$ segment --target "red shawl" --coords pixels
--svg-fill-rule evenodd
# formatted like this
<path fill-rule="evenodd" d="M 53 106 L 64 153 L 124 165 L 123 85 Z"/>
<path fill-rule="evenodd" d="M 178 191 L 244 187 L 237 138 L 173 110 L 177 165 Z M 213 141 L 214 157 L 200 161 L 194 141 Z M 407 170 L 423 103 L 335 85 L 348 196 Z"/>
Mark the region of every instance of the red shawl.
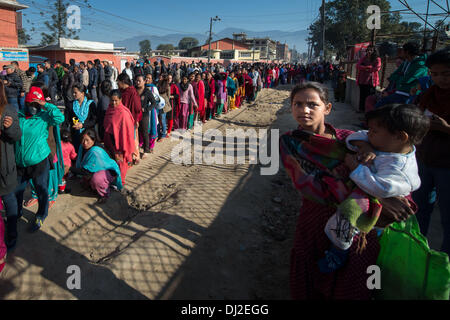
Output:
<path fill-rule="evenodd" d="M 139 95 L 136 90 L 133 86 L 129 86 L 127 89 L 121 90 L 122 98 L 122 102 L 124 106 L 128 108 L 131 112 L 132 115 L 135 122 L 136 123 L 142 120 L 142 113 L 141 100 Z"/>
<path fill-rule="evenodd" d="M 204 105 L 205 95 L 205 89 L 203 81 L 199 81 L 197 82 L 193 82 L 194 94 L 196 98 L 198 106 L 199 112 L 200 112 L 205 109 L 205 103 Z"/>
<path fill-rule="evenodd" d="M 134 129 L 134 120 L 130 110 L 122 104 L 116 107 L 109 106 L 105 114 L 104 125 L 105 133 L 111 134 L 114 138 L 114 146 L 115 150 L 124 154 L 125 161 L 130 162 L 132 159 L 132 154 L 135 150 Z"/>
<path fill-rule="evenodd" d="M 179 114 L 180 100 L 180 94 L 178 86 L 174 83 L 171 83 L 170 88 L 170 95 L 174 96 L 174 99 L 171 99 L 172 103 L 172 108 L 177 116 Z"/>

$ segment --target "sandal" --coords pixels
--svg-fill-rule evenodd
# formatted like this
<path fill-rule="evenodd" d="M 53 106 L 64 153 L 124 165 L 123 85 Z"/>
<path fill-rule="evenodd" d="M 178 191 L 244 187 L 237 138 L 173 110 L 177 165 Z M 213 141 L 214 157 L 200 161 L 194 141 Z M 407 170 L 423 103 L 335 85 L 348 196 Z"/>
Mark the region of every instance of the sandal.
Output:
<path fill-rule="evenodd" d="M 101 197 L 97 200 L 97 204 L 103 204 L 107 202 L 107 198 L 105 197 Z"/>
<path fill-rule="evenodd" d="M 56 201 L 49 201 L 49 209 L 52 208 Z"/>
<path fill-rule="evenodd" d="M 38 199 L 32 198 L 30 199 L 24 203 L 24 207 L 29 207 L 33 206 L 38 203 Z"/>

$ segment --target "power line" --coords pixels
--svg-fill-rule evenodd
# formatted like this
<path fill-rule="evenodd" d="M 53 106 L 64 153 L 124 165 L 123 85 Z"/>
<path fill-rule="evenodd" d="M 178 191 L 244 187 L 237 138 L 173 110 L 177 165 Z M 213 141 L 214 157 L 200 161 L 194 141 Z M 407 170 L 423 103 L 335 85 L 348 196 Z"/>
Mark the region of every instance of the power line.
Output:
<path fill-rule="evenodd" d="M 174 32 L 181 33 L 195 33 L 184 30 L 183 31 L 167 28 L 161 27 L 145 23 L 141 21 L 139 21 L 125 17 L 120 16 L 116 14 L 108 12 L 104 10 L 92 7 L 91 5 L 85 5 L 85 4 L 78 1 L 72 1 L 82 6 L 111 16 L 127 21 L 157 29 Z"/>
<path fill-rule="evenodd" d="M 304 11 L 300 11 L 302 12 L 281 13 L 265 14 L 261 15 L 257 15 L 251 14 L 251 17 L 259 17 L 276 16 L 284 16 L 293 15 L 304 14 L 308 14 L 308 12 Z M 224 17 L 244 18 L 248 18 L 250 16 L 248 15 L 221 15 Z"/>
<path fill-rule="evenodd" d="M 111 34 L 110 32 L 120 33 L 124 35 L 130 35 L 130 28 L 125 29 L 119 26 L 110 24 L 100 19 L 91 17 L 96 14 L 94 12 L 91 16 L 87 15 L 83 17 L 82 23 L 82 27 L 86 29 L 91 30 L 99 34 L 110 36 Z M 51 7 L 47 5 L 42 4 L 41 8 L 35 4 L 31 3 L 30 6 L 38 9 L 46 13 L 51 14 L 55 13 L 53 11 L 45 10 L 45 8 L 51 9 Z M 103 30 L 106 32 L 102 32 L 95 27 L 103 26 Z M 39 13 L 32 11 L 30 12 L 34 14 L 40 15 L 40 11 Z M 46 31 L 47 29 L 41 27 L 40 31 Z M 132 30 L 139 34 L 142 30 L 137 31 L 138 30 Z M 83 23 L 83 21 L 87 21 L 90 23 Z M 32 30 L 31 33 L 35 33 Z M 36 1 L 31 1 L 34 2 Z"/>

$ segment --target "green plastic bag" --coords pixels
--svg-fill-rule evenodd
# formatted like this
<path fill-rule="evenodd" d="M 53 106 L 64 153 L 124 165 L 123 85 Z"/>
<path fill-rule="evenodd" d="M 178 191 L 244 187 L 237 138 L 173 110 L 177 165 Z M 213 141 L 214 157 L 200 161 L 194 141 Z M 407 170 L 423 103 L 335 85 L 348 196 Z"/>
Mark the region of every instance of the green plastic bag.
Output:
<path fill-rule="evenodd" d="M 426 238 L 421 234 L 417 220 L 415 216 L 411 216 L 406 222 L 400 222 L 394 223 L 385 229 L 380 239 L 380 243 L 381 249 L 377 260 L 377 264 L 380 268 L 381 274 L 381 289 L 376 291 L 375 298 L 382 300 L 449 300 L 450 288 L 450 266 L 448 254 L 430 249 Z"/>

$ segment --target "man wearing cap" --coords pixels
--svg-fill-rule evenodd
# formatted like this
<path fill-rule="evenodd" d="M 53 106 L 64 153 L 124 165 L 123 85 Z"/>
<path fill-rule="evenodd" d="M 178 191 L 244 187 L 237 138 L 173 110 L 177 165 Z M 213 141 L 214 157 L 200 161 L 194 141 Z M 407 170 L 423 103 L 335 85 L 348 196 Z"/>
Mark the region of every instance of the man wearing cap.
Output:
<path fill-rule="evenodd" d="M 14 65 L 11 64 L 6 66 L 5 65 L 6 75 L 1 77 L 4 84 L 6 96 L 9 104 L 14 107 L 17 111 L 19 110 L 18 97 L 21 91 L 23 86 L 22 81 L 16 71 Z"/>
<path fill-rule="evenodd" d="M 48 189 L 49 181 L 49 172 L 53 163 L 51 155 L 51 150 L 47 141 L 50 127 L 59 125 L 64 122 L 64 116 L 55 105 L 46 102 L 42 89 L 38 87 L 31 87 L 29 92 L 25 98 L 26 106 L 24 112 L 19 112 L 19 122 L 22 133 L 21 139 L 17 141 L 15 146 L 16 152 L 15 157 L 17 166 L 18 186 L 13 192 L 2 197 L 5 204 L 7 217 L 12 216 L 18 218 L 22 217 L 23 201 L 23 195 L 30 179 L 32 180 L 38 199 L 39 206 L 34 221 L 31 226 L 30 231 L 37 231 L 42 225 L 48 214 L 49 202 L 49 193 Z"/>

